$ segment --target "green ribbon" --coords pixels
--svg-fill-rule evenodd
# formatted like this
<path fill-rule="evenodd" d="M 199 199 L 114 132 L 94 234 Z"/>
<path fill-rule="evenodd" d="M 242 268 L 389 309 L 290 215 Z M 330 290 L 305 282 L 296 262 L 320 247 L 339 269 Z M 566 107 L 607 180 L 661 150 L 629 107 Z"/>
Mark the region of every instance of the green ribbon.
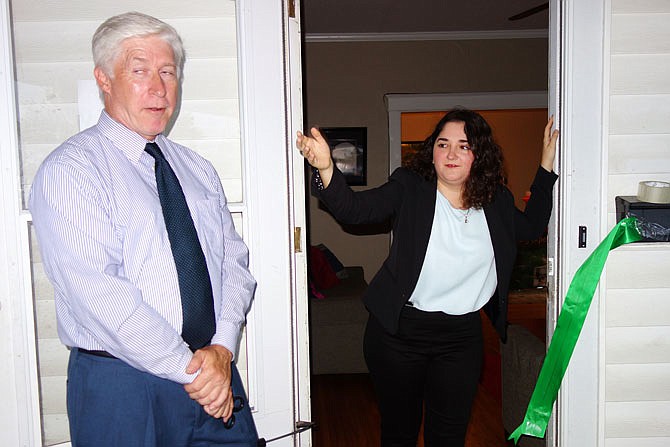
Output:
<path fill-rule="evenodd" d="M 622 245 L 642 239 L 636 227 L 636 218 L 630 217 L 621 220 L 585 261 L 576 272 L 567 292 L 553 335 L 534 390 L 531 396 L 524 420 L 508 439 L 514 439 L 515 445 L 523 434 L 540 438 L 544 437 L 553 406 L 563 377 L 567 368 L 583 325 L 610 250 L 614 249 Z"/>

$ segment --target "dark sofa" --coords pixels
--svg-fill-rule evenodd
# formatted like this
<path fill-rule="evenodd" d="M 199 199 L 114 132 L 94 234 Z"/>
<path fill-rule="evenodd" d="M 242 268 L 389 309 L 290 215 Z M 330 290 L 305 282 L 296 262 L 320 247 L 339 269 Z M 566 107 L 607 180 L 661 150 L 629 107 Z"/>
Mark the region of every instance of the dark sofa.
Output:
<path fill-rule="evenodd" d="M 345 267 L 346 272 L 335 287 L 321 290 L 325 298 L 319 299 L 314 298 L 310 299 L 310 346 L 312 365 L 312 374 L 368 373 L 364 360 L 362 344 L 365 325 L 368 317 L 368 313 L 362 301 L 362 296 L 367 287 L 367 283 L 364 278 L 363 268 L 359 266 Z"/>

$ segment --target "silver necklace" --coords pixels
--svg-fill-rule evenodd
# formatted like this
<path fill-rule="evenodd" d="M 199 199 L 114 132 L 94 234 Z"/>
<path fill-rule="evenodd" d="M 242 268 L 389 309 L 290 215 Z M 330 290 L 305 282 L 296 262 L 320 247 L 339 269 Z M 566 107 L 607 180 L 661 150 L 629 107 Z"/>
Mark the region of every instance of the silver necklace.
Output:
<path fill-rule="evenodd" d="M 458 209 L 457 211 L 463 216 L 464 222 L 466 224 L 468 223 L 468 219 L 470 212 L 470 208 L 468 208 L 464 213 L 463 210 Z"/>
<path fill-rule="evenodd" d="M 458 220 L 462 218 L 465 224 L 469 223 L 468 222 L 469 216 L 472 208 L 467 208 L 469 209 L 464 210 L 454 207 L 448 199 L 443 195 L 441 195 L 442 199 L 446 202 L 446 206 L 450 209 L 451 214 Z"/>
<path fill-rule="evenodd" d="M 455 207 L 449 202 L 449 208 L 452 210 L 452 214 L 459 220 L 462 218 L 465 224 L 469 223 L 468 222 L 469 216 L 471 209 L 470 207 L 466 210 L 459 209 Z"/>

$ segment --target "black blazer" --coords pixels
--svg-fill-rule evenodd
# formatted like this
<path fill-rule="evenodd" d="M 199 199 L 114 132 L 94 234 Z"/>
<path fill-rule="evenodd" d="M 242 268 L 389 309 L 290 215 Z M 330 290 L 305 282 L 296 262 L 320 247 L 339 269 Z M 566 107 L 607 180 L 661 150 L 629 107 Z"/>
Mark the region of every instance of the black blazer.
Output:
<path fill-rule="evenodd" d="M 367 309 L 389 333 L 397 333 L 400 312 L 416 286 L 428 246 L 434 215 L 437 190 L 436 180 L 428 181 L 405 168 L 398 168 L 390 177 L 388 182 L 376 188 L 355 192 L 349 188 L 342 173 L 336 167 L 328 188 L 320 189 L 318 175 L 312 177 L 312 190 L 341 224 L 381 223 L 391 219 L 393 231 L 392 243 L 388 257 L 372 280 L 363 298 Z M 498 282 L 496 290 L 484 309 L 502 340 L 506 340 L 508 293 L 512 270 L 516 255 L 517 241 L 539 238 L 546 229 L 552 210 L 552 188 L 558 176 L 540 167 L 531 187 L 531 195 L 524 212 L 516 209 L 511 191 L 501 185 L 492 202 L 484 208 L 494 252 Z"/>

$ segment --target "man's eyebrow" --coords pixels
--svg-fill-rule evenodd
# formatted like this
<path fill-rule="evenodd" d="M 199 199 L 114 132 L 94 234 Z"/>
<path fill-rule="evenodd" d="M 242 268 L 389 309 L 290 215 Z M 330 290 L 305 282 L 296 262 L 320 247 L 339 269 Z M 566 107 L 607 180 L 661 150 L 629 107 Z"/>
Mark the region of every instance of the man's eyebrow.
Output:
<path fill-rule="evenodd" d="M 127 59 L 131 62 L 147 62 L 148 60 L 149 59 L 140 55 L 129 55 L 131 56 Z"/>

